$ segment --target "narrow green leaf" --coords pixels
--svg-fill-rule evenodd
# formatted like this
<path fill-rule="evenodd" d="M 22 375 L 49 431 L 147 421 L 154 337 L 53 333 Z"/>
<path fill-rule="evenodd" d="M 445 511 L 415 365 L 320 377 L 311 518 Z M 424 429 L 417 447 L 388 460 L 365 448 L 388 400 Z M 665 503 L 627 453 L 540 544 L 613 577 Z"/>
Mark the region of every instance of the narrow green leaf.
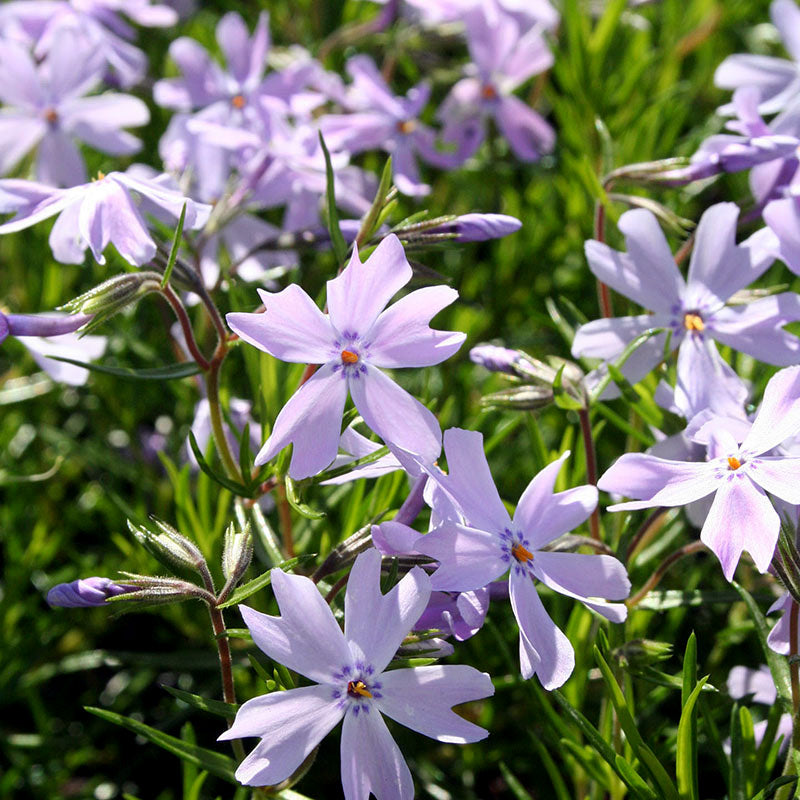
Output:
<path fill-rule="evenodd" d="M 730 777 L 729 786 L 730 800 L 746 800 L 742 738 L 741 718 L 739 714 L 739 703 L 734 703 L 731 713 L 730 732 L 731 749 L 730 758 Z"/>
<path fill-rule="evenodd" d="M 156 729 L 137 720 L 103 709 L 87 706 L 85 710 L 92 714 L 141 736 L 180 758 L 196 765 L 212 774 L 238 786 L 238 782 L 234 776 L 236 765 L 233 759 L 220 753 L 195 745 L 190 744 Z"/>
<path fill-rule="evenodd" d="M 297 490 L 297 485 L 288 474 L 285 476 L 286 496 L 290 506 L 305 518 L 314 520 L 321 519 L 327 515 L 323 512 L 318 511 L 305 504 L 300 501 Z"/>
<path fill-rule="evenodd" d="M 782 704 L 785 713 L 792 713 L 792 698 L 791 693 L 790 670 L 786 658 L 778 654 L 769 647 L 767 640 L 770 629 L 765 617 L 755 600 L 750 593 L 733 580 L 731 584 L 745 603 L 755 624 L 757 634 L 767 663 L 769 667 L 778 692 L 778 699 Z"/>
<path fill-rule="evenodd" d="M 325 161 L 326 169 L 326 196 L 327 222 L 331 238 L 332 247 L 339 266 L 344 266 L 347 256 L 348 248 L 341 231 L 335 196 L 335 181 L 330 154 L 321 131 L 319 138 Z"/>
<path fill-rule="evenodd" d="M 607 790 L 610 788 L 613 772 L 598 756 L 595 750 L 588 745 L 582 747 L 574 741 L 562 737 L 560 744 L 584 770 L 589 777 L 601 787 Z"/>
<path fill-rule="evenodd" d="M 522 784 L 503 761 L 499 761 L 499 765 L 500 771 L 513 796 L 518 800 L 534 800 L 531 794 L 526 791 Z"/>
<path fill-rule="evenodd" d="M 704 685 L 708 679 L 707 675 L 698 682 L 684 702 L 678 729 L 677 739 L 676 772 L 679 793 L 682 800 L 698 800 L 699 796 L 697 761 L 697 721 L 695 711 L 695 705 Z"/>
<path fill-rule="evenodd" d="M 184 202 L 178 222 L 177 226 L 174 233 L 172 244 L 168 260 L 161 283 L 162 288 L 166 287 L 168 283 L 176 261 L 182 235 L 184 227 L 187 203 Z"/>
<path fill-rule="evenodd" d="M 221 609 L 236 605 L 267 586 L 271 583 L 271 572 L 267 571 L 253 580 L 239 586 L 225 602 L 217 606 Z M 276 566 L 285 571 L 289 571 L 299 565 L 314 560 L 317 554 L 305 554 L 285 561 Z"/>
<path fill-rule="evenodd" d="M 232 480 L 223 475 L 216 472 L 206 461 L 204 455 L 200 449 L 193 432 L 189 430 L 189 440 L 190 446 L 201 470 L 213 480 L 220 485 L 237 495 L 246 497 L 250 496 L 250 491 L 247 487 Z"/>
<path fill-rule="evenodd" d="M 160 381 L 185 378 L 201 373 L 200 367 L 194 360 L 160 367 L 143 369 L 136 369 L 128 367 L 114 367 L 75 360 L 70 358 L 55 356 L 46 356 L 54 360 L 64 362 L 95 372 L 125 378 L 140 380 L 156 380 Z"/>
<path fill-rule="evenodd" d="M 621 725 L 635 754 L 648 770 L 659 787 L 664 800 L 681 800 L 674 784 L 663 766 L 649 747 L 645 743 L 638 729 L 622 692 L 610 668 L 603 658 L 598 648 L 594 646 L 594 655 L 609 690 L 609 697 L 616 711 Z"/>
<path fill-rule="evenodd" d="M 615 762 L 619 773 L 627 784 L 637 793 L 648 800 L 659 800 L 656 794 L 644 780 L 622 756 L 617 755 Z"/>
<path fill-rule="evenodd" d="M 793 796 L 794 790 L 798 781 L 798 777 L 793 775 L 786 775 L 779 777 L 773 781 L 751 798 L 751 800 L 768 800 L 775 795 L 778 789 L 789 784 L 793 784 L 789 796 Z"/>
<path fill-rule="evenodd" d="M 238 710 L 240 705 L 205 698 L 201 696 L 173 687 L 168 686 L 162 684 L 163 689 L 178 699 L 197 709 L 213 714 L 227 718 L 233 718 Z"/>

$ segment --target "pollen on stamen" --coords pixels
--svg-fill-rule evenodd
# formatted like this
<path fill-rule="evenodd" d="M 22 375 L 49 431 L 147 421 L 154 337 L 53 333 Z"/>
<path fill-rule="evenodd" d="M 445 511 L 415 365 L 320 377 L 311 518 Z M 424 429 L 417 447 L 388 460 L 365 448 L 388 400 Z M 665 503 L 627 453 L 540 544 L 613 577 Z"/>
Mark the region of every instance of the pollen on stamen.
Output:
<path fill-rule="evenodd" d="M 359 680 L 360 681 L 349 681 L 347 688 L 347 693 L 352 697 L 359 697 L 357 696 L 372 698 L 373 696 L 364 682 Z"/>
<path fill-rule="evenodd" d="M 103 180 L 106 176 L 106 175 L 103 171 L 99 170 L 98 169 L 97 176 L 93 178 L 92 177 L 92 182 Z"/>
<path fill-rule="evenodd" d="M 736 470 L 741 467 L 741 463 L 736 457 L 732 456 L 727 459 L 730 470 Z"/>
<path fill-rule="evenodd" d="M 341 360 L 343 364 L 354 364 L 358 362 L 359 358 L 358 354 L 348 350 L 342 350 L 340 356 L 341 354 Z"/>
<path fill-rule="evenodd" d="M 486 100 L 495 100 L 497 97 L 497 91 L 493 85 L 489 84 L 485 84 L 482 89 L 482 97 Z"/>
<path fill-rule="evenodd" d="M 47 108 L 44 113 L 44 118 L 48 123 L 53 124 L 57 122 L 59 118 L 57 111 L 53 108 Z"/>
<path fill-rule="evenodd" d="M 525 563 L 534 559 L 534 555 L 518 542 L 515 542 L 512 546 L 511 553 L 518 562 Z"/>
<path fill-rule="evenodd" d="M 240 110 L 244 108 L 246 104 L 246 98 L 241 94 L 237 94 L 231 98 L 231 103 L 233 107 Z"/>
<path fill-rule="evenodd" d="M 402 134 L 410 134 L 416 129 L 417 125 L 416 121 L 412 120 L 406 120 L 402 121 L 399 121 L 396 126 L 398 132 Z"/>
<path fill-rule="evenodd" d="M 700 315 L 694 312 L 687 312 L 684 316 L 683 323 L 686 330 L 691 331 L 701 332 L 705 329 L 705 325 L 704 321 Z"/>

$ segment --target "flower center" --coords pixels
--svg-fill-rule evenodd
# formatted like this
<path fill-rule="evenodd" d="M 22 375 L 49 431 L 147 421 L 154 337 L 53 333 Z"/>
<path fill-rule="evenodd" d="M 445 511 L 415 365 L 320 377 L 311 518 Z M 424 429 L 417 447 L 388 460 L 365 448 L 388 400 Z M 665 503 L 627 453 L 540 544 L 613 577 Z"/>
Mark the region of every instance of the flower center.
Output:
<path fill-rule="evenodd" d="M 734 470 L 738 470 L 741 466 L 741 462 L 735 456 L 727 457 L 728 466 L 729 464 L 729 469 Z"/>
<path fill-rule="evenodd" d="M 348 350 L 342 350 L 340 355 L 342 363 L 348 365 L 356 364 L 359 360 L 358 354 L 352 351 Z"/>
<path fill-rule="evenodd" d="M 99 181 L 103 180 L 106 176 L 106 175 L 103 171 L 99 170 L 98 169 L 97 176 L 93 178 L 92 177 L 92 182 Z"/>
<path fill-rule="evenodd" d="M 54 108 L 50 107 L 45 110 L 43 115 L 46 122 L 50 124 L 55 124 L 58 120 L 58 113 Z"/>
<path fill-rule="evenodd" d="M 369 690 L 366 684 L 360 680 L 348 682 L 347 689 L 347 693 L 350 697 L 355 698 L 363 697 L 372 698 L 373 694 Z"/>
<path fill-rule="evenodd" d="M 685 313 L 683 320 L 684 327 L 687 331 L 702 332 L 705 328 L 705 324 L 703 318 L 695 311 Z"/>
<path fill-rule="evenodd" d="M 534 557 L 532 553 L 525 548 L 521 543 L 515 542 L 512 546 L 511 553 L 516 560 L 521 563 L 526 563 L 533 560 Z"/>
<path fill-rule="evenodd" d="M 399 121 L 396 126 L 398 133 L 405 134 L 410 134 L 415 130 L 417 126 L 417 122 L 413 120 L 406 120 L 402 121 Z"/>
<path fill-rule="evenodd" d="M 243 109 L 246 104 L 246 98 L 241 94 L 237 94 L 231 98 L 231 103 L 233 107 L 239 110 Z"/>
<path fill-rule="evenodd" d="M 481 92 L 483 99 L 491 101 L 497 99 L 498 94 L 496 88 L 491 84 L 485 84 L 482 88 L 482 92 Z"/>

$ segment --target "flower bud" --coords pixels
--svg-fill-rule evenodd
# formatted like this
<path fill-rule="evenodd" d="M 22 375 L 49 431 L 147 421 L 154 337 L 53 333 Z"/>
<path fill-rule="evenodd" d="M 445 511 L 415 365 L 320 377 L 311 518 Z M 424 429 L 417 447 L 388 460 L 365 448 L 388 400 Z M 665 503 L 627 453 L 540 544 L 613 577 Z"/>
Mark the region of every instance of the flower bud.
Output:
<path fill-rule="evenodd" d="M 522 225 L 521 221 L 512 216 L 497 214 L 472 213 L 458 216 L 450 215 L 408 224 L 402 223 L 393 229 L 403 243 L 409 245 L 421 245 L 430 244 L 440 241 L 455 240 L 459 242 L 472 242 L 485 241 L 504 237 L 519 230 Z"/>
<path fill-rule="evenodd" d="M 250 526 L 246 525 L 242 531 L 236 533 L 235 526 L 231 522 L 225 534 L 222 558 L 222 570 L 227 583 L 233 586 L 240 580 L 249 566 L 253 553 L 253 546 Z"/>
<path fill-rule="evenodd" d="M 214 602 L 214 597 L 204 589 L 190 582 L 180 579 L 161 576 L 150 576 L 133 573 L 121 572 L 125 579 L 134 589 L 128 592 L 114 597 L 113 602 L 135 603 L 137 607 L 146 607 L 184 601 L 190 599 L 201 599 L 207 602 Z"/>
<path fill-rule="evenodd" d="M 51 607 L 95 607 L 105 605 L 107 599 L 121 594 L 138 592 L 138 586 L 117 584 L 107 578 L 101 577 L 90 577 L 56 585 L 47 592 L 46 600 Z"/>
<path fill-rule="evenodd" d="M 161 278 L 157 272 L 146 271 L 118 275 L 93 288 L 65 304 L 60 308 L 71 312 L 94 315 L 94 319 L 86 326 L 86 331 L 94 329 L 127 307 L 136 303 L 140 298 L 153 291 L 161 291 Z"/>
<path fill-rule="evenodd" d="M 520 351 L 485 343 L 473 347 L 469 353 L 470 360 L 492 372 L 500 372 L 518 377 L 524 376 L 516 369 L 516 363 L 524 354 Z"/>
<path fill-rule="evenodd" d="M 514 387 L 489 394 L 481 398 L 481 405 L 486 407 L 505 408 L 516 410 L 535 410 L 545 407 L 553 402 L 553 389 L 546 386 L 524 385 Z"/>
<path fill-rule="evenodd" d="M 138 541 L 161 562 L 169 566 L 176 566 L 180 568 L 187 568 L 202 574 L 207 572 L 207 565 L 205 559 L 199 549 L 194 543 L 167 524 L 157 519 L 152 520 L 161 532 L 155 533 L 142 526 L 136 526 L 128 520 L 128 527 Z"/>
<path fill-rule="evenodd" d="M 50 314 L 11 314 L 5 315 L 0 312 L 0 344 L 6 336 L 24 337 L 29 336 L 42 337 L 57 336 L 74 332 L 87 323 L 92 319 L 91 315 L 81 314 L 70 315 Z"/>
<path fill-rule="evenodd" d="M 633 670 L 641 669 L 670 658 L 672 653 L 672 645 L 666 642 L 644 639 L 634 639 L 615 649 L 612 654 L 613 659 L 617 661 L 621 667 Z"/>

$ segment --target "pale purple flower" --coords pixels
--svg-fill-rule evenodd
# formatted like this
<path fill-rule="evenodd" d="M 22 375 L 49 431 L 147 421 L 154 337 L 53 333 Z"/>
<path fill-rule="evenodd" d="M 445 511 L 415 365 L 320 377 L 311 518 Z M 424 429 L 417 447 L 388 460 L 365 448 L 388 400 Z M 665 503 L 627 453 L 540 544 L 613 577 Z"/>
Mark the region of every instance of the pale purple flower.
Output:
<path fill-rule="evenodd" d="M 488 732 L 451 711 L 453 705 L 490 696 L 495 692 L 489 676 L 465 665 L 433 666 L 385 671 L 402 642 L 427 605 L 431 593 L 430 580 L 420 568 L 413 569 L 385 596 L 380 591 L 380 554 L 373 548 L 358 556 L 350 574 L 345 597 L 345 627 L 343 632 L 311 579 L 271 570 L 272 585 L 282 616 L 276 617 L 238 606 L 256 644 L 267 656 L 313 681 L 312 686 L 273 692 L 243 703 L 231 728 L 220 736 L 221 740 L 259 736 L 262 740 L 238 767 L 235 777 L 247 786 L 275 785 L 291 775 L 318 744 L 343 719 L 341 742 L 341 776 L 345 800 L 368 800 L 371 793 L 382 800 L 410 800 L 414 794 L 411 774 L 381 715 L 442 742 L 461 743 L 480 741 Z"/>
<path fill-rule="evenodd" d="M 79 37 L 104 60 L 114 77 L 122 86 L 129 87 L 141 81 L 147 69 L 147 58 L 142 51 L 130 43 L 136 32 L 119 14 L 124 14 L 139 25 L 161 27 L 173 25 L 177 20 L 177 13 L 165 5 L 151 5 L 148 0 L 17 0 L 0 5 L 0 30 L 32 47 L 37 58 L 42 59 L 66 33 L 70 33 Z"/>
<path fill-rule="evenodd" d="M 333 469 L 344 467 L 381 449 L 384 445 L 372 441 L 358 432 L 351 423 L 342 433 L 339 442 L 340 453 L 329 467 Z M 403 469 L 403 465 L 394 453 L 390 451 L 371 462 L 354 468 L 349 472 L 321 482 L 321 485 L 338 485 L 364 478 L 376 478 Z"/>
<path fill-rule="evenodd" d="M 542 117 L 523 101 L 513 95 L 513 91 L 534 75 L 548 69 L 554 61 L 539 25 L 523 32 L 514 18 L 502 12 L 494 5 L 479 3 L 464 14 L 469 50 L 474 63 L 474 74 L 461 80 L 454 86 L 436 116 L 444 122 L 443 140 L 457 144 L 457 149 L 465 157 L 475 152 L 485 136 L 485 119 L 491 117 L 508 141 L 516 157 L 524 161 L 535 161 L 554 147 L 555 132 Z"/>
<path fill-rule="evenodd" d="M 514 366 L 521 358 L 520 351 L 500 346 L 488 344 L 481 344 L 470 349 L 469 356 L 471 361 L 492 372 L 500 372 L 511 375 L 518 376 Z"/>
<path fill-rule="evenodd" d="M 50 233 L 49 240 L 55 259 L 63 263 L 83 263 L 87 246 L 98 263 L 105 264 L 104 249 L 111 243 L 125 260 L 134 265 L 141 265 L 153 258 L 157 249 L 142 214 L 134 201 L 133 192 L 176 220 L 180 217 L 182 207 L 186 205 L 184 230 L 195 229 L 204 226 L 210 211 L 210 206 L 197 203 L 175 191 L 163 187 L 158 181 L 134 177 L 128 173 L 112 172 L 89 183 L 65 189 L 57 189 L 26 181 L 0 180 L 0 212 L 17 211 L 15 217 L 0 226 L 0 234 L 15 232 L 29 227 L 52 216 L 59 215 Z"/>
<path fill-rule="evenodd" d="M 411 89 L 405 97 L 395 96 L 370 57 L 360 54 L 348 60 L 347 69 L 354 81 L 351 98 L 353 113 L 324 115 L 318 122 L 328 147 L 334 150 L 345 150 L 355 154 L 368 150 L 381 149 L 391 154 L 394 180 L 397 187 L 403 194 L 414 196 L 427 195 L 431 187 L 422 182 L 415 158 L 416 152 L 432 164 L 441 165 L 446 156 L 438 153 L 435 148 L 436 133 L 417 119 L 430 98 L 430 86 L 425 81 Z"/>
<path fill-rule="evenodd" d="M 782 596 L 775 601 L 770 607 L 767 612 L 768 614 L 780 612 L 782 616 L 778 620 L 769 633 L 767 640 L 770 649 L 782 655 L 788 656 L 790 653 L 790 641 L 791 637 L 790 622 L 790 612 L 793 601 L 789 592 L 785 592 Z"/>
<path fill-rule="evenodd" d="M 727 89 L 736 89 L 742 87 L 755 87 L 760 91 L 762 98 L 759 108 L 760 113 L 767 114 L 778 112 L 800 100 L 800 23 L 800 10 L 793 0 L 774 0 L 770 7 L 770 15 L 792 60 L 752 54 L 738 54 L 727 57 L 716 70 L 714 79 L 717 86 Z M 719 109 L 724 113 L 733 113 L 731 105 Z"/>
<path fill-rule="evenodd" d="M 627 610 L 623 603 L 607 602 L 627 598 L 631 587 L 624 566 L 612 556 L 545 551 L 545 545 L 584 522 L 597 505 L 597 488 L 586 485 L 553 494 L 556 477 L 569 453 L 565 453 L 534 477 L 520 499 L 512 520 L 493 481 L 483 449 L 482 434 L 452 427 L 443 434 L 449 474 L 431 469 L 430 477 L 459 509 L 461 520 L 452 519 L 452 509 L 445 510 L 445 519 L 437 528 L 416 540 L 416 550 L 437 559 L 440 565 L 431 578 L 434 590 L 469 591 L 485 587 L 508 571 L 511 606 L 520 628 L 519 650 L 522 676 L 527 679 L 536 674 L 546 690 L 558 687 L 566 681 L 574 669 L 574 651 L 569 641 L 549 617 L 539 597 L 534 582 L 540 581 L 553 590 L 576 599 L 613 622 L 624 621 Z"/>
<path fill-rule="evenodd" d="M 782 366 L 800 361 L 800 340 L 782 327 L 800 318 L 800 296 L 793 292 L 784 292 L 741 305 L 727 306 L 726 301 L 761 275 L 771 265 L 774 255 L 764 243 L 775 239 L 765 228 L 737 246 L 735 238 L 739 207 L 732 203 L 720 203 L 706 210 L 698 224 L 687 280 L 681 276 L 656 217 L 648 210 L 636 209 L 621 215 L 618 226 L 625 236 L 628 252 L 623 254 L 598 241 L 588 241 L 585 247 L 590 269 L 600 281 L 654 313 L 596 320 L 578 328 L 572 348 L 573 356 L 615 360 L 632 340 L 649 329 L 666 329 L 640 345 L 621 369 L 632 383 L 641 379 L 662 360 L 668 331 L 672 331 L 670 346 L 678 349 L 678 381 L 689 394 L 709 391 L 702 386 L 713 386 L 714 376 L 728 376 L 732 370 L 719 357 L 716 341 L 765 362 Z"/>
<path fill-rule="evenodd" d="M 87 181 L 86 167 L 75 141 L 82 141 L 103 152 L 118 156 L 129 155 L 140 149 L 141 142 L 122 128 L 145 125 L 149 120 L 149 111 L 144 103 L 134 96 L 110 93 L 89 97 L 84 96 L 100 83 L 102 75 L 96 52 L 82 49 L 80 41 L 66 33 L 56 41 L 43 62 L 37 66 L 24 44 L 0 40 L 0 99 L 6 104 L 0 111 L 0 173 L 7 174 L 30 150 L 37 149 L 35 172 L 40 182 L 61 186 L 70 186 Z"/>
<path fill-rule="evenodd" d="M 487 213 L 469 213 L 458 216 L 453 220 L 426 230 L 425 234 L 453 233 L 458 242 L 479 242 L 502 238 L 518 231 L 522 226 L 522 221 L 510 215 Z"/>
<path fill-rule="evenodd" d="M 428 605 L 414 627 L 415 630 L 438 630 L 445 636 L 451 636 L 458 641 L 463 641 L 475 635 L 484 623 L 490 600 L 490 587 L 483 588 L 468 592 L 432 592 Z"/>
<path fill-rule="evenodd" d="M 559 21 L 559 14 L 548 0 L 404 0 L 427 24 L 436 24 L 461 21 L 469 10 L 479 5 L 494 6 L 498 11 L 514 18 L 524 31 L 538 23 L 549 30 L 555 29 Z"/>
<path fill-rule="evenodd" d="M 75 332 L 90 320 L 91 316 L 84 315 L 40 314 L 30 315 L 4 314 L 0 311 L 0 344 L 9 336 L 15 337 L 26 348 L 37 363 L 54 381 L 71 385 L 83 385 L 88 379 L 88 370 L 75 365 L 55 360 L 51 356 L 62 357 L 87 362 L 99 357 L 105 352 L 106 338 L 101 336 L 78 336 Z"/>
<path fill-rule="evenodd" d="M 48 591 L 46 598 L 48 604 L 53 607 L 95 607 L 105 605 L 107 598 L 137 590 L 137 587 L 116 584 L 108 578 L 100 577 L 90 577 L 56 585 Z"/>
<path fill-rule="evenodd" d="M 708 461 L 698 463 L 667 460 L 641 453 L 623 454 L 598 482 L 598 488 L 637 499 L 633 501 L 610 506 L 609 511 L 633 510 L 642 508 L 682 506 L 713 494 L 714 499 L 701 532 L 701 540 L 719 557 L 726 579 L 731 580 L 742 552 L 748 551 L 760 572 L 766 572 L 772 559 L 780 528 L 780 519 L 766 493 L 793 504 L 800 504 L 800 458 L 763 455 L 800 431 L 800 366 L 780 370 L 767 384 L 761 406 L 749 431 L 740 443 L 729 427 L 712 428 Z"/>
<path fill-rule="evenodd" d="M 391 446 L 433 461 L 440 454 L 441 434 L 435 415 L 378 369 L 432 366 L 454 355 L 464 341 L 466 334 L 430 329 L 429 319 L 457 298 L 457 291 L 443 285 L 418 289 L 384 310 L 390 299 L 413 277 L 398 238 L 392 235 L 383 240 L 363 264 L 356 248 L 348 265 L 338 277 L 327 282 L 328 314 L 323 314 L 301 287 L 293 284 L 277 294 L 258 291 L 266 310 L 264 314 L 228 313 L 227 323 L 242 339 L 284 361 L 322 365 L 301 387 L 278 414 L 269 438 L 256 458 L 256 465 L 265 464 L 290 443 L 294 445 L 289 473 L 295 480 L 314 475 L 329 465 L 337 455 L 342 416 L 348 392 L 367 426 Z"/>
<path fill-rule="evenodd" d="M 772 707 L 777 702 L 777 691 L 773 677 L 767 665 L 761 665 L 757 671 L 743 666 L 737 666 L 731 669 L 726 684 L 729 694 L 733 699 L 737 700 L 752 696 L 752 702 Z M 792 714 L 784 713 L 780 718 L 774 738 L 783 737 L 781 747 L 783 751 L 788 746 L 792 733 Z M 766 732 L 768 719 L 754 723 L 753 731 L 756 747 L 760 746 Z M 726 752 L 731 753 L 730 739 L 722 744 Z"/>

